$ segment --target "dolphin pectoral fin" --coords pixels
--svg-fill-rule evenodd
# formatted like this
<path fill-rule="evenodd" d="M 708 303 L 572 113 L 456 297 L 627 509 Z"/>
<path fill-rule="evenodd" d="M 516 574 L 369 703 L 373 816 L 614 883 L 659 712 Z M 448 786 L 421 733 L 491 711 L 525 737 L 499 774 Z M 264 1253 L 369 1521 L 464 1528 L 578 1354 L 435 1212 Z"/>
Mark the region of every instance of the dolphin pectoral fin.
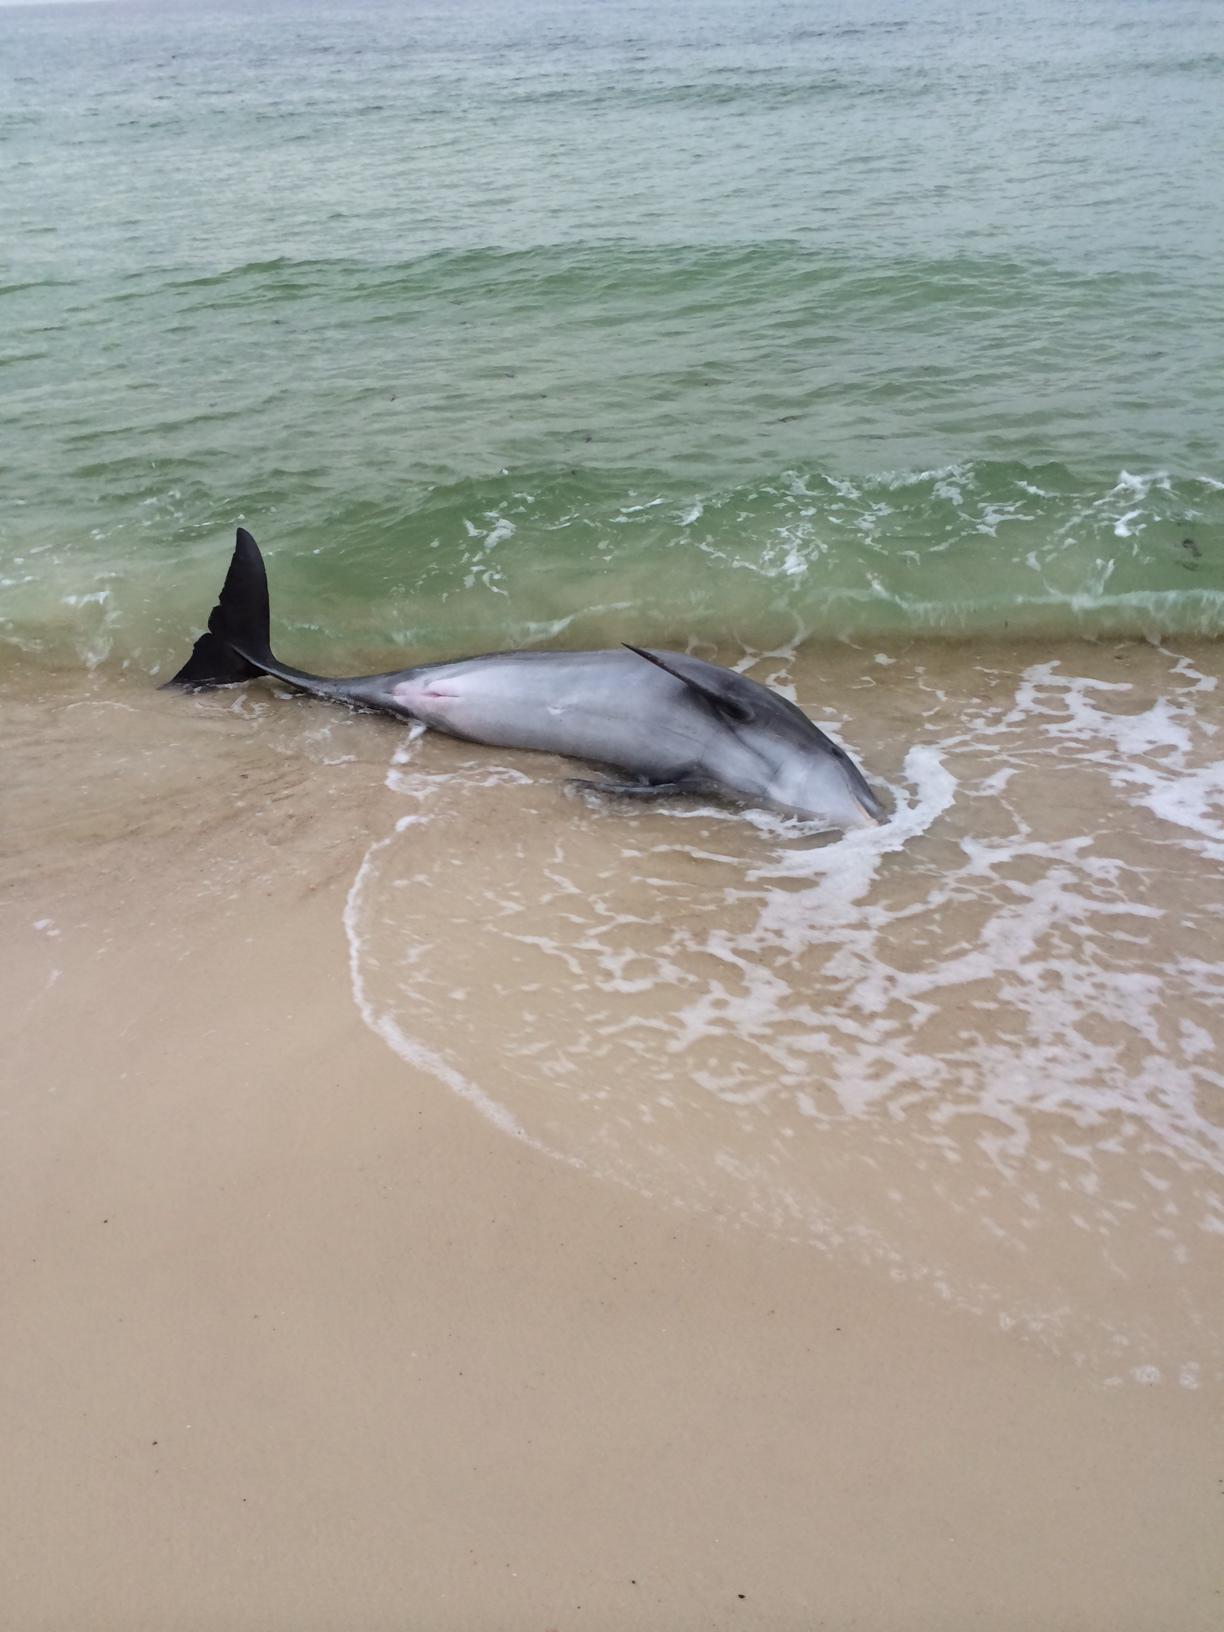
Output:
<path fill-rule="evenodd" d="M 693 691 L 722 718 L 734 724 L 749 724 L 754 717 L 753 711 L 734 688 L 735 676 L 714 666 L 670 654 L 663 654 L 624 643 L 625 648 L 671 675 Z"/>
<path fill-rule="evenodd" d="M 657 782 L 644 781 L 621 783 L 610 780 L 571 778 L 567 782 L 568 787 L 585 792 L 592 792 L 607 796 L 650 800 L 695 792 L 695 785 L 684 781 Z"/>

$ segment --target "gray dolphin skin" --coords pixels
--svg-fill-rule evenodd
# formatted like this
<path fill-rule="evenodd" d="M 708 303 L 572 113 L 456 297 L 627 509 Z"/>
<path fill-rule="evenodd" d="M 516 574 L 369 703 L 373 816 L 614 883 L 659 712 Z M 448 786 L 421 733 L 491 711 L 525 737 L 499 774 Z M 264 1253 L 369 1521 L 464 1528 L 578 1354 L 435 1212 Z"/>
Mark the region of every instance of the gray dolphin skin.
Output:
<path fill-rule="evenodd" d="M 513 651 L 434 663 L 375 675 L 332 679 L 309 674 L 281 663 L 271 652 L 268 586 L 262 556 L 251 534 L 241 527 L 217 607 L 187 662 L 168 685 L 196 689 L 236 683 L 268 675 L 323 699 L 386 713 L 462 739 L 493 746 L 548 752 L 613 768 L 632 780 L 586 784 L 637 798 L 675 793 L 720 794 L 745 802 L 765 804 L 845 828 L 875 825 L 884 820 L 883 808 L 852 759 L 789 701 L 749 678 L 688 655 L 630 647 L 590 652 Z"/>

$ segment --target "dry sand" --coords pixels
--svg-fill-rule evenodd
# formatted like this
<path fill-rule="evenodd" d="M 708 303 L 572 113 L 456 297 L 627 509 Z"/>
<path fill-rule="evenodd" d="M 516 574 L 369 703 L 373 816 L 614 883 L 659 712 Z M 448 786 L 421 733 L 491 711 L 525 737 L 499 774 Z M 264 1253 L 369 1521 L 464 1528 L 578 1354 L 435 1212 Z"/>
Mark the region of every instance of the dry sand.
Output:
<path fill-rule="evenodd" d="M 1224 1625 L 1224 1441 L 1217 1388 L 1105 1388 L 1099 1375 L 841 1257 L 639 1196 L 517 1143 L 383 1046 L 353 1004 L 341 912 L 360 858 L 403 810 L 384 782 L 392 726 L 353 721 L 341 765 L 304 752 L 307 714 L 286 725 L 197 711 L 185 730 L 179 702 L 113 679 L 40 681 L 37 701 L 11 689 L 5 709 L 2 1227 L 4 1247 L 0 1625 L 7 1629 L 609 1629 L 653 1628 L 1082 1629 L 1188 1632 Z"/>

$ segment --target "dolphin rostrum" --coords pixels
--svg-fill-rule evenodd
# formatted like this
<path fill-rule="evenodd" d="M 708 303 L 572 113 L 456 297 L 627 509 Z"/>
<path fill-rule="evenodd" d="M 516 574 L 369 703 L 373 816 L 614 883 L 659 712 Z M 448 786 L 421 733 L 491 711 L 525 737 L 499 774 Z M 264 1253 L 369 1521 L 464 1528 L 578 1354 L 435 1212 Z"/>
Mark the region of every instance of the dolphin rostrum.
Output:
<path fill-rule="evenodd" d="M 169 685 L 202 689 L 269 675 L 323 699 L 392 714 L 459 738 L 501 747 L 543 751 L 596 763 L 627 773 L 632 781 L 591 783 L 610 792 L 643 797 L 674 793 L 715 793 L 775 806 L 845 828 L 880 823 L 884 809 L 851 758 L 788 700 L 741 674 L 685 654 L 631 647 L 596 652 L 514 650 L 342 680 L 315 676 L 282 664 L 271 652 L 269 598 L 264 562 L 252 535 L 240 527 L 231 563 L 209 626 Z"/>

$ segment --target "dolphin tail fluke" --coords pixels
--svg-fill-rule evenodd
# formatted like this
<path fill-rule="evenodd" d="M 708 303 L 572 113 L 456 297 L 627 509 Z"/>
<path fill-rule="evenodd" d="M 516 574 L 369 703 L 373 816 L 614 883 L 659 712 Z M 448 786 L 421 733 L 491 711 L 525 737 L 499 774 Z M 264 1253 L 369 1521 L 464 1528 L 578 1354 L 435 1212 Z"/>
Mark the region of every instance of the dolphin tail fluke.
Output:
<path fill-rule="evenodd" d="M 263 560 L 253 535 L 239 526 L 234 551 L 218 602 L 210 614 L 207 631 L 197 640 L 188 661 L 166 685 L 193 688 L 205 688 L 241 682 L 278 669 L 269 644 L 270 615 L 267 579 Z"/>

